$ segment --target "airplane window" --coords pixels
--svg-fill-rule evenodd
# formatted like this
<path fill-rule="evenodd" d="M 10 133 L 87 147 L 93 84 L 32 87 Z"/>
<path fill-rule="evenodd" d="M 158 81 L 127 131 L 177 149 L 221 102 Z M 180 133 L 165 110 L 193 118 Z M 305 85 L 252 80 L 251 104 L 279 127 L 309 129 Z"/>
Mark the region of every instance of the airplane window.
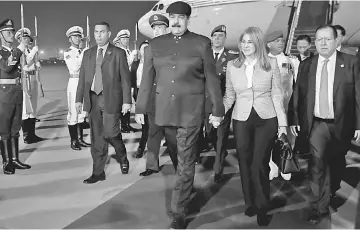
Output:
<path fill-rule="evenodd" d="M 163 4 L 160 4 L 158 10 L 163 10 L 164 6 Z"/>
<path fill-rule="evenodd" d="M 152 10 L 153 11 L 157 11 L 158 7 L 158 5 L 155 5 Z"/>

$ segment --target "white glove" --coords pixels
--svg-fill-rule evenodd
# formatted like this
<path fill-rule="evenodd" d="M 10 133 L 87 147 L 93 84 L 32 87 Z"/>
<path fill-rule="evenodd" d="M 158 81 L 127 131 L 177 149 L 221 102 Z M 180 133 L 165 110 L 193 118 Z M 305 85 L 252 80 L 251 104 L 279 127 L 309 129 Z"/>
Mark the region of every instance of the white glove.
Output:
<path fill-rule="evenodd" d="M 31 52 L 35 54 L 38 52 L 38 46 L 35 46 L 33 47 Z"/>
<path fill-rule="evenodd" d="M 40 69 L 41 67 L 41 66 L 40 62 L 36 62 L 35 64 L 36 68 Z"/>

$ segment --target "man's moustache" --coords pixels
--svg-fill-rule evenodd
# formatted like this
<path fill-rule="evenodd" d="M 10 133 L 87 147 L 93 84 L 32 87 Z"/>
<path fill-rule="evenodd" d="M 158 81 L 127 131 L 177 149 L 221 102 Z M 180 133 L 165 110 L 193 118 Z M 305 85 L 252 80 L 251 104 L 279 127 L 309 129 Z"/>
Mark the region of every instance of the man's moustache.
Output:
<path fill-rule="evenodd" d="M 174 25 L 171 26 L 173 27 L 182 27 L 178 24 L 174 24 Z"/>

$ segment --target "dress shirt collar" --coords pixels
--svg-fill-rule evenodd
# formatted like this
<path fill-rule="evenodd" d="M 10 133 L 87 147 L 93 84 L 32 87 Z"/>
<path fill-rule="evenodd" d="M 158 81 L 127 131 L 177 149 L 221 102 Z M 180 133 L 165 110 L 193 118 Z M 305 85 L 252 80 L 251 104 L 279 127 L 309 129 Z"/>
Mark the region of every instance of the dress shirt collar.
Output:
<path fill-rule="evenodd" d="M 335 49 L 338 51 L 341 51 L 341 45 Z"/>
<path fill-rule="evenodd" d="M 104 53 L 107 49 L 109 44 L 109 42 L 107 43 L 103 46 L 99 46 L 98 44 L 97 50 L 98 52 L 101 47 L 103 50 L 103 55 Z"/>
<path fill-rule="evenodd" d="M 218 53 L 219 54 L 218 57 L 219 58 L 222 53 L 223 53 L 225 48 L 224 47 L 219 51 L 217 52 L 213 49 L 212 48 L 213 52 L 214 58 L 215 56 L 215 54 Z"/>
<path fill-rule="evenodd" d="M 337 51 L 336 51 L 328 58 L 330 64 L 331 63 L 335 63 L 336 59 L 336 57 Z M 319 65 L 321 63 L 323 64 L 325 59 L 327 59 L 320 55 L 319 56 L 318 61 Z"/>

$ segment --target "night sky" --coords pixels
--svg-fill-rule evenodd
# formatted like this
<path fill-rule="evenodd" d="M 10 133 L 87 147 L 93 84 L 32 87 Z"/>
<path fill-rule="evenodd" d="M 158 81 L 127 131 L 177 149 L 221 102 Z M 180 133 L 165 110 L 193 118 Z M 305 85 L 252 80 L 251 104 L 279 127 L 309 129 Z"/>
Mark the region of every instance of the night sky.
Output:
<path fill-rule="evenodd" d="M 111 41 L 120 29 L 129 29 L 131 34 L 130 40 L 134 42 L 135 36 L 135 25 L 139 18 L 151 9 L 155 5 L 156 1 L 106 1 L 102 2 L 98 1 L 48 1 L 44 2 L 38 1 L 26 1 L 20 2 L 0 1 L 0 21 L 10 17 L 14 22 L 16 31 L 21 28 L 20 13 L 20 4 L 23 3 L 24 11 L 24 21 L 25 27 L 29 28 L 33 36 L 34 30 L 34 16 L 37 16 L 38 24 L 38 45 L 40 49 L 45 51 L 41 58 L 55 57 L 59 50 L 68 48 L 69 44 L 68 40 L 65 34 L 67 29 L 75 25 L 82 26 L 86 35 L 86 16 L 89 16 L 90 26 L 91 45 L 95 44 L 93 33 L 94 23 L 101 21 L 105 21 L 109 23 L 111 27 L 112 34 Z M 145 39 L 147 39 L 138 32 L 138 44 Z M 131 43 L 131 49 L 135 46 Z"/>

